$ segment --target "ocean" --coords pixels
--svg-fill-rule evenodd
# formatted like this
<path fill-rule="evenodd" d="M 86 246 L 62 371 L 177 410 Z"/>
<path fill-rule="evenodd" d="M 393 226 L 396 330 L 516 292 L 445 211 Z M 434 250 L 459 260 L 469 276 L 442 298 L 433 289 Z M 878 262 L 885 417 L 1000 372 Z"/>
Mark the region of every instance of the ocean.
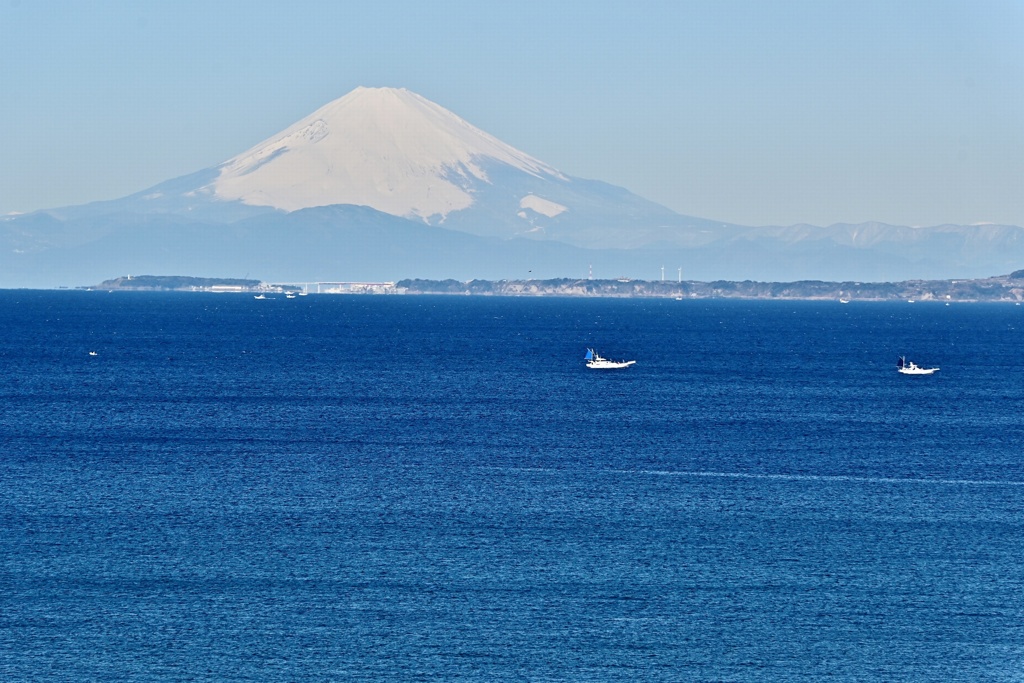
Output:
<path fill-rule="evenodd" d="M 1024 679 L 1024 308 L 1005 304 L 884 303 L 323 295 L 255 301 L 251 295 L 7 290 L 0 300 L 0 681 L 1015 681 Z M 587 347 L 637 364 L 621 371 L 589 371 L 582 360 Z M 907 377 L 895 372 L 898 356 L 942 369 L 933 376 Z"/>

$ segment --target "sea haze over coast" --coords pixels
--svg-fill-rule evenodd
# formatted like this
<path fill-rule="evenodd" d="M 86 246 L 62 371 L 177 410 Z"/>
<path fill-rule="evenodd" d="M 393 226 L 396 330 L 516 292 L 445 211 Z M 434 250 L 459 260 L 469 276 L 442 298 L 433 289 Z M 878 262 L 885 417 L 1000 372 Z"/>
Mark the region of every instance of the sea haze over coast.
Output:
<path fill-rule="evenodd" d="M 215 167 L 174 179 L 125 198 L 0 218 L 0 287 L 76 286 L 96 282 L 116 273 L 178 274 L 213 277 L 255 277 L 269 281 L 394 280 L 410 278 L 497 279 L 582 276 L 650 278 L 662 267 L 683 268 L 688 279 L 785 281 L 805 279 L 879 281 L 918 278 L 985 277 L 1011 272 L 1024 263 L 1024 229 L 1014 226 L 986 225 L 915 228 L 877 224 L 754 228 L 681 215 L 617 186 L 570 176 L 480 130 L 444 108 L 406 89 L 359 87 L 262 142 Z"/>

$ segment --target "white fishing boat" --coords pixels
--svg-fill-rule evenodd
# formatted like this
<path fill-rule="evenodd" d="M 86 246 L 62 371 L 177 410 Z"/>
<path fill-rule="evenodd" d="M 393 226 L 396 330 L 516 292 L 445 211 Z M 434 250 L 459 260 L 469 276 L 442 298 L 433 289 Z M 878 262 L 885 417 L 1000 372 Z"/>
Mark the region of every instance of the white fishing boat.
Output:
<path fill-rule="evenodd" d="M 932 368 L 925 368 L 917 366 L 915 363 L 906 361 L 904 356 L 899 358 L 898 365 L 898 372 L 902 374 L 913 375 L 929 375 L 934 373 L 940 369 L 938 367 Z"/>
<path fill-rule="evenodd" d="M 264 294 L 254 295 L 254 299 L 259 300 L 264 300 L 268 298 L 264 295 Z"/>
<path fill-rule="evenodd" d="M 637 362 L 635 360 L 625 361 L 614 361 L 601 357 L 597 352 L 592 349 L 588 348 L 585 357 L 587 367 L 593 369 L 617 369 L 629 367 Z"/>

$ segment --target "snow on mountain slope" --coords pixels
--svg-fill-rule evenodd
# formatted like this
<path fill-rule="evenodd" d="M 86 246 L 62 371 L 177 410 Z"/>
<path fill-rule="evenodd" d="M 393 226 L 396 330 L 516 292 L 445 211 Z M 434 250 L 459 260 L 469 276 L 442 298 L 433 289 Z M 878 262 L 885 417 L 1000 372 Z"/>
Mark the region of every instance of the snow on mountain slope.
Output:
<path fill-rule="evenodd" d="M 450 213 L 472 206 L 474 186 L 489 181 L 482 161 L 501 163 L 532 176 L 565 179 L 557 170 L 483 132 L 437 104 L 405 89 L 361 87 L 330 103 L 280 133 L 221 165 L 217 179 L 207 187 L 217 198 L 290 211 L 317 206 L 347 204 L 368 206 L 395 216 L 442 219 Z"/>
<path fill-rule="evenodd" d="M 528 194 L 520 200 L 519 205 L 521 209 L 530 209 L 536 213 L 547 217 L 552 218 L 568 210 L 567 207 L 552 201 L 547 200 L 532 194 Z M 527 214 L 519 213 L 522 218 Z"/>

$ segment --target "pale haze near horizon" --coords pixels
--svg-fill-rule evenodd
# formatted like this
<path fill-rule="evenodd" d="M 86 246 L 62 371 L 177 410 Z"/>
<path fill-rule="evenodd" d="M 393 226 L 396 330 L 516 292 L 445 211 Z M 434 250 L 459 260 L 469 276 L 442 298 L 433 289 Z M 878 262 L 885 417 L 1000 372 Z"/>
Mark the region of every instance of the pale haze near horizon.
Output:
<path fill-rule="evenodd" d="M 906 225 L 1024 223 L 1024 2 L 637 2 L 484 3 L 182 2 L 160 4 L 0 0 L 0 93 L 0 215 L 122 197 L 168 179 L 217 165 L 361 85 L 408 88 L 566 174 L 618 184 L 680 213 L 747 225 L 878 221 Z"/>

